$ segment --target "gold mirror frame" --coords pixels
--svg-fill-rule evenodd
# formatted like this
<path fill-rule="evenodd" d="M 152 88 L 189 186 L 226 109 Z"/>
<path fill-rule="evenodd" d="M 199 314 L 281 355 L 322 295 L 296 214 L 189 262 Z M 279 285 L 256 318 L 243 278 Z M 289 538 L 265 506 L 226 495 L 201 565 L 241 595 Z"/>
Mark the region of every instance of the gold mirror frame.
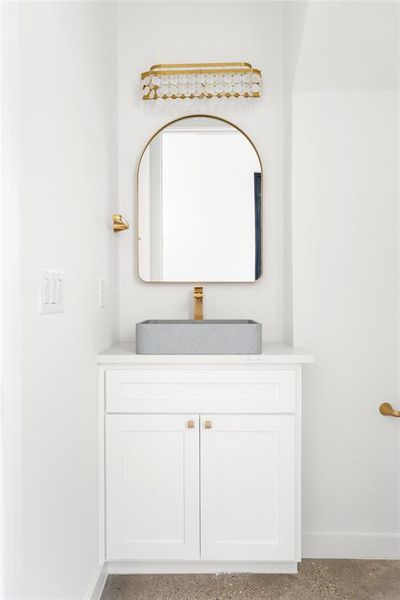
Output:
<path fill-rule="evenodd" d="M 136 200 L 135 209 L 136 235 L 136 250 L 135 269 L 138 279 L 144 283 L 151 284 L 192 284 L 196 283 L 211 284 L 253 284 L 258 282 L 264 276 L 263 243 L 263 213 L 264 195 L 263 191 L 264 185 L 264 178 L 263 167 L 261 157 L 253 141 L 248 134 L 235 124 L 224 118 L 213 115 L 196 113 L 177 118 L 170 121 L 158 129 L 147 141 L 140 155 L 136 171 Z M 199 117 L 214 119 L 223 122 L 233 127 L 237 130 L 249 141 L 257 155 L 260 164 L 261 176 L 261 244 L 261 273 L 258 279 L 251 281 L 201 281 L 196 280 L 182 281 L 177 281 L 155 280 L 149 281 L 145 280 L 140 276 L 139 269 L 139 245 L 141 240 L 139 226 L 139 179 L 141 163 L 145 152 L 152 141 L 160 132 L 176 122 Z"/>

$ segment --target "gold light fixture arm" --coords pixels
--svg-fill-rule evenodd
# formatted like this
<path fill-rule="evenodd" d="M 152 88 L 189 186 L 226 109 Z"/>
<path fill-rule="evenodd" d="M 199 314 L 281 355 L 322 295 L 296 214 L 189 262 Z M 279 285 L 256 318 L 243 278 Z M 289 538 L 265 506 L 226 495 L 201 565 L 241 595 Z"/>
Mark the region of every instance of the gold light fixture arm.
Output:
<path fill-rule="evenodd" d="M 113 227 L 115 233 L 126 230 L 129 228 L 129 224 L 124 218 L 121 214 L 114 214 L 112 215 Z"/>
<path fill-rule="evenodd" d="M 387 402 L 380 404 L 379 411 L 380 413 L 385 416 L 400 417 L 400 411 L 396 410 L 394 410 L 391 404 Z"/>

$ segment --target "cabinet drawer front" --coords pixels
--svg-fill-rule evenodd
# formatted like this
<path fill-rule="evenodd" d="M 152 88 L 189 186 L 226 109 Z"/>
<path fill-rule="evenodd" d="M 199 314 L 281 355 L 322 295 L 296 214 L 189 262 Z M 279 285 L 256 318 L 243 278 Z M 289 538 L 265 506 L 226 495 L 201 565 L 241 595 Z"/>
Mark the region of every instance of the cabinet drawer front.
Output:
<path fill-rule="evenodd" d="M 151 370 L 110 370 L 106 372 L 106 408 L 108 413 L 131 413 L 221 412 L 272 413 L 293 413 L 295 409 L 296 387 L 296 369 L 286 370 L 250 370 L 236 371 L 232 370 L 204 371 L 187 370 L 183 371 Z"/>

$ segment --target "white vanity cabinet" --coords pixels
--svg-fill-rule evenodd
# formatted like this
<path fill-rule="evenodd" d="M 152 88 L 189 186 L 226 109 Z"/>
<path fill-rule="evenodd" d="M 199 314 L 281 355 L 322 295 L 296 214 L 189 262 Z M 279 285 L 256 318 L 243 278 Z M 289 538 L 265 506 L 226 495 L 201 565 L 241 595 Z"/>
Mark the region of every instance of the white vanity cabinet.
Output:
<path fill-rule="evenodd" d="M 284 346 L 269 345 L 260 356 L 141 356 L 134 354 L 128 345 L 119 344 L 99 356 L 100 408 L 100 455 L 102 551 L 110 572 L 209 572 L 222 571 L 295 572 L 300 558 L 301 364 L 313 360 L 309 354 Z"/>

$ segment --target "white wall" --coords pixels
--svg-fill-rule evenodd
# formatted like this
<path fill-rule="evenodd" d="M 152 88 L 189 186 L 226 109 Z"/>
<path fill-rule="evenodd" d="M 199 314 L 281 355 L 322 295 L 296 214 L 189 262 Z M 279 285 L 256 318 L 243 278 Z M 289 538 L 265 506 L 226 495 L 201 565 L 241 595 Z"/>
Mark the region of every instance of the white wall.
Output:
<path fill-rule="evenodd" d="M 9 591 L 16 591 L 19 578 L 21 572 L 22 494 L 21 386 L 20 358 L 21 354 L 21 291 L 19 274 L 20 260 L 20 213 L 18 189 L 18 73 L 17 34 L 18 28 L 17 7 L 3 4 L 0 8 L 1 32 L 0 40 L 1 62 L 0 78 L 1 84 L 1 133 L 0 137 L 1 191 L 0 229 L 1 235 L 0 256 L 1 260 L 0 331 L 0 364 L 1 408 L 0 418 L 1 426 L 1 492 L 0 496 L 1 510 L 1 527 L 0 531 L 1 549 L 0 577 L 1 585 L 0 597 L 7 597 Z"/>
<path fill-rule="evenodd" d="M 399 84 L 399 49 L 398 45 L 399 27 L 399 4 L 394 1 L 362 1 L 343 0 L 321 1 L 317 0 L 308 2 L 304 24 L 299 55 L 295 72 L 294 85 L 296 91 L 373 90 L 386 90 L 395 89 Z M 294 34 L 294 39 L 298 38 L 298 26 L 301 8 L 297 8 L 295 12 L 291 11 L 291 30 Z"/>
<path fill-rule="evenodd" d="M 398 7 L 391 3 L 329 3 L 309 5 L 295 86 L 300 92 L 294 94 L 292 199 L 293 207 L 293 273 L 294 343 L 316 352 L 316 363 L 304 370 L 304 463 L 303 494 L 304 556 L 342 558 L 400 558 L 400 463 L 398 423 L 377 413 L 381 402 L 399 403 L 399 207 L 398 152 L 399 136 L 397 75 L 398 69 Z"/>
<path fill-rule="evenodd" d="M 293 89 L 300 51 L 308 5 L 307 1 L 286 1 L 283 6 L 284 71 L 284 118 L 283 141 L 283 158 L 284 162 L 283 169 L 284 176 L 283 191 L 283 214 L 284 236 L 283 259 L 283 283 L 284 323 L 283 338 L 288 344 L 293 344 L 293 295 L 292 282 L 293 278 L 292 265 L 292 217 L 291 194 L 292 152 L 292 137 Z"/>
<path fill-rule="evenodd" d="M 17 576 L 19 589 L 8 587 L 8 598 L 51 599 L 61 598 L 76 599 L 88 597 L 90 585 L 98 574 L 97 403 L 97 381 L 95 355 L 115 339 L 116 290 L 114 237 L 109 220 L 116 207 L 116 33 L 113 4 L 76 2 L 72 3 L 28 3 L 19 5 L 17 21 L 18 110 L 19 198 L 21 220 L 22 356 L 21 380 L 22 384 L 22 537 L 19 550 L 24 560 Z M 65 310 L 63 314 L 39 316 L 38 309 L 40 271 L 47 267 L 65 272 Z M 99 276 L 106 278 L 108 295 L 105 309 L 98 309 L 97 284 Z M 17 222 L 6 225 L 19 232 Z"/>
<path fill-rule="evenodd" d="M 120 3 L 118 10 L 119 177 L 119 209 L 134 226 L 135 176 L 139 156 L 149 137 L 161 126 L 177 117 L 193 113 L 205 113 L 223 116 L 245 130 L 259 150 L 264 170 L 264 275 L 257 283 L 239 284 L 206 284 L 205 289 L 205 318 L 252 318 L 262 322 L 265 340 L 281 340 L 283 335 L 283 115 L 283 48 L 282 41 L 283 9 L 281 3 L 225 2 Z M 194 100 L 159 103 L 141 102 L 139 74 L 154 63 L 207 62 L 216 60 L 226 61 L 245 60 L 262 69 L 265 85 L 261 100 L 227 101 Z M 187 284 L 147 284 L 137 278 L 134 232 L 120 235 L 120 339 L 127 341 L 133 339 L 135 323 L 148 318 L 186 318 L 192 315 L 192 286 Z"/>
<path fill-rule="evenodd" d="M 304 477 L 303 482 L 305 550 L 306 556 L 357 557 L 400 556 L 400 499 L 399 495 L 400 467 L 397 422 L 380 416 L 377 409 L 382 401 L 399 404 L 398 355 L 398 239 L 397 110 L 399 98 L 396 92 L 331 92 L 296 94 L 294 109 L 293 231 L 294 235 L 294 343 L 315 351 L 316 364 L 306 368 L 304 380 Z"/>

